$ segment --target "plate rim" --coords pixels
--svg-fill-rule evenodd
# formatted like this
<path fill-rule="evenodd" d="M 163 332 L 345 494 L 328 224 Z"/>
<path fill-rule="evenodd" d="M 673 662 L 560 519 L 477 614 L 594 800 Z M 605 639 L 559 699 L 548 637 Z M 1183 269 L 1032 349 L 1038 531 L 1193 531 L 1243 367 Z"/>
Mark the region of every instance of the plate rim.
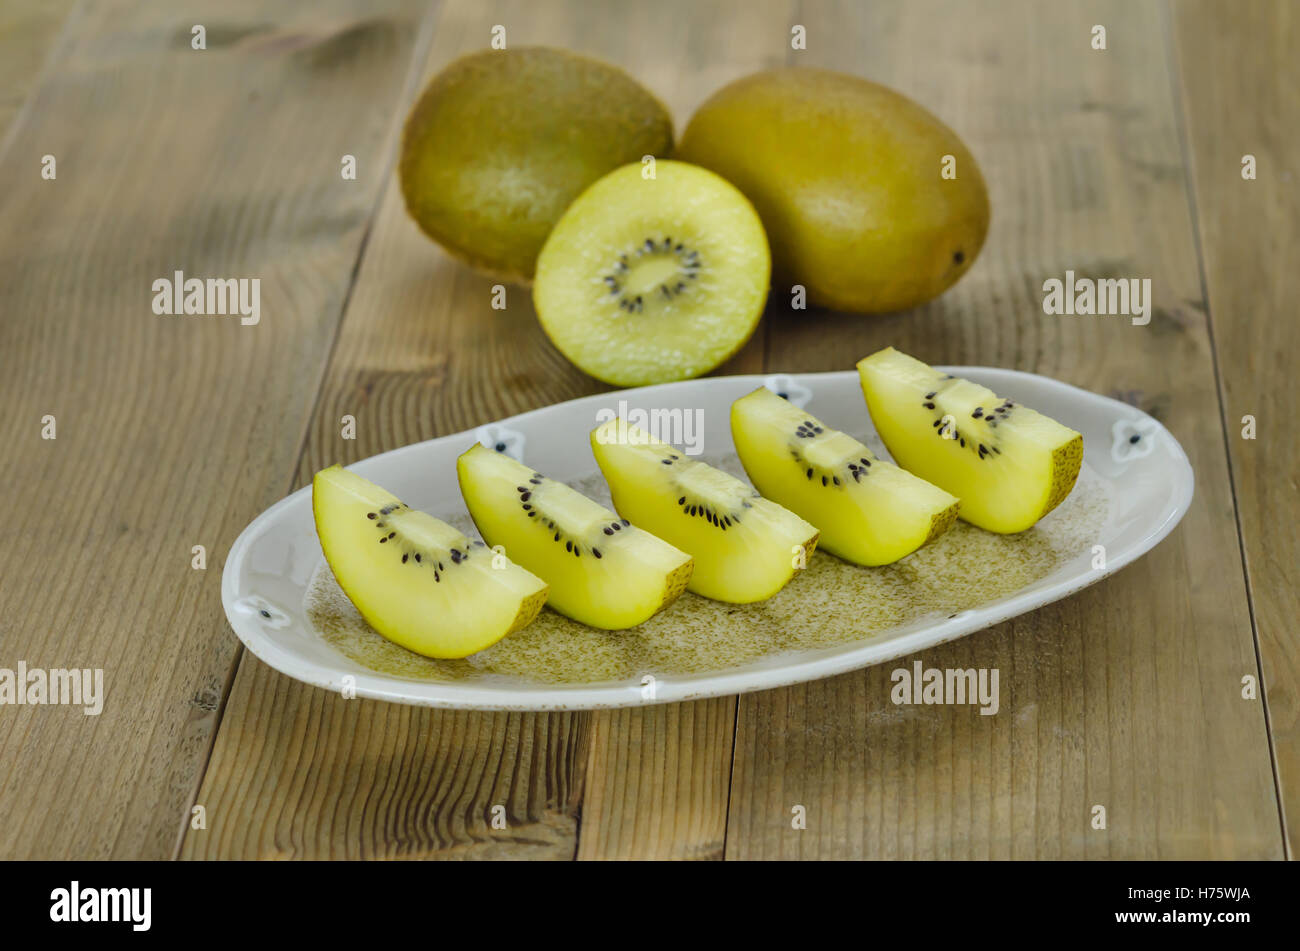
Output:
<path fill-rule="evenodd" d="M 224 562 L 221 593 L 227 621 L 243 645 L 259 659 L 285 676 L 337 693 L 347 688 L 356 697 L 442 709 L 555 712 L 645 706 L 742 694 L 819 680 L 883 663 L 958 639 L 1065 598 L 1115 573 L 1153 549 L 1171 533 L 1187 512 L 1195 494 L 1195 474 L 1184 448 L 1160 421 L 1127 403 L 1039 374 L 1014 369 L 973 366 L 936 366 L 937 370 L 959 376 L 990 374 L 1030 380 L 1074 392 L 1087 400 L 1124 408 L 1133 421 L 1149 420 L 1166 438 L 1177 477 L 1171 480 L 1170 508 L 1159 523 L 1123 551 L 1107 556 L 1105 568 L 1056 582 L 1031 599 L 1024 590 L 986 607 L 976 607 L 877 644 L 885 649 L 872 653 L 870 638 L 822 649 L 829 653 L 762 669 L 733 668 L 674 677 L 655 675 L 653 696 L 645 697 L 644 682 L 591 685 L 542 684 L 476 685 L 407 679 L 376 672 L 347 672 L 295 654 L 262 633 L 251 618 L 234 608 L 241 596 L 237 578 L 254 543 L 284 509 L 297 503 L 312 490 L 309 483 L 276 502 L 257 515 L 235 539 Z M 482 425 L 507 426 L 572 403 L 623 398 L 665 389 L 705 387 L 718 382 L 753 382 L 758 386 L 777 374 L 801 381 L 857 378 L 857 369 L 803 373 L 788 372 L 716 376 L 585 395 L 539 407 Z M 473 436 L 480 426 L 397 447 L 355 461 L 345 468 L 371 463 L 414 448 Z"/>

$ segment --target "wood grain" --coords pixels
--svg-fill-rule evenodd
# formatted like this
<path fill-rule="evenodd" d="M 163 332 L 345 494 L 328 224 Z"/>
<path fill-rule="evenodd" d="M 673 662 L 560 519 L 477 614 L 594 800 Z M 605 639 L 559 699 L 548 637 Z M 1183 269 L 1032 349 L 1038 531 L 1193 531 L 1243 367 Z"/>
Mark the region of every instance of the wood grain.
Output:
<path fill-rule="evenodd" d="M 1238 516 L 1248 570 L 1283 814 L 1292 858 L 1300 851 L 1296 820 L 1300 813 L 1300 647 L 1294 633 L 1300 613 L 1300 552 L 1292 520 L 1280 514 L 1295 512 L 1300 501 L 1300 446 L 1289 436 L 1300 405 L 1289 378 L 1300 336 L 1295 315 L 1300 286 L 1294 251 L 1300 244 L 1300 61 L 1300 11 L 1293 4 L 1255 1 L 1228 6 L 1204 2 L 1174 4 L 1172 16 L 1203 260 Z M 1257 178 L 1244 180 L 1242 162 L 1246 154 L 1255 156 Z M 1242 438 L 1247 415 L 1255 419 L 1256 438 Z"/>
<path fill-rule="evenodd" d="M 98 718 L 67 707 L 7 707 L 0 716 L 0 854 L 7 858 L 159 858 L 173 855 L 202 771 L 236 651 L 218 596 L 224 549 L 253 515 L 285 492 L 380 179 L 340 180 L 340 156 L 353 152 L 364 169 L 381 161 L 394 121 L 372 105 L 398 96 L 415 30 L 413 4 L 342 4 L 282 4 L 273 28 L 250 0 L 206 10 L 207 50 L 190 48 L 191 21 L 164 4 L 88 4 L 70 27 L 0 160 L 0 214 L 0 348 L 5 372 L 0 375 L 0 474 L 9 487 L 0 539 L 0 647 L 6 666 L 103 668 L 107 700 Z M 194 277 L 260 277 L 262 320 L 254 327 L 230 318 L 158 317 L 151 310 L 153 280 L 179 269 Z M 57 179 L 41 181 L 39 157 L 56 155 Z M 191 568 L 191 547 L 207 546 L 207 570 Z M 42 440 L 42 416 L 56 416 L 57 439 Z"/>
<path fill-rule="evenodd" d="M 71 708 L 4 708 L 0 725 L 0 858 L 197 858 L 1276 858 L 1286 851 L 1268 732 L 1284 809 L 1300 809 L 1300 654 L 1288 632 L 1296 616 L 1297 449 L 1284 437 L 1295 399 L 1281 382 L 1293 324 L 1297 120 L 1296 11 L 1282 3 L 1061 4 L 780 0 L 638 4 L 462 0 L 203 5 L 200 13 L 126 0 L 78 4 L 16 0 L 0 9 L 0 179 L 18 186 L 0 190 L 0 476 L 11 489 L 0 539 L 0 665 L 104 667 L 109 700 L 98 718 Z M 721 373 L 847 369 L 856 357 L 892 343 L 927 360 L 1029 369 L 1128 400 L 1163 420 L 1190 452 L 1198 495 L 1182 526 L 1155 551 L 1097 587 L 917 658 L 928 666 L 998 668 L 1002 711 L 892 705 L 888 665 L 782 690 L 645 709 L 545 715 L 440 712 L 344 698 L 286 679 L 239 649 L 219 606 L 220 560 L 246 521 L 318 469 L 601 389 L 569 365 L 540 332 L 525 289 L 509 288 L 507 310 L 490 308 L 491 282 L 451 262 L 407 220 L 391 169 L 398 126 L 421 82 L 459 54 L 487 46 L 492 26 L 506 26 L 510 45 L 559 45 L 618 63 L 666 100 L 681 127 L 701 100 L 734 76 L 784 62 L 842 69 L 890 84 L 930 107 L 969 141 L 991 185 L 994 230 L 972 273 L 943 298 L 910 314 L 872 318 L 787 311 L 778 287 L 760 333 Z M 152 315 L 150 281 L 180 268 L 192 276 L 261 276 L 262 324 Z M 1041 282 L 1068 269 L 1091 276 L 1151 277 L 1157 306 L 1152 322 L 1043 316 Z M 1241 677 L 1262 672 L 1269 702 L 1241 700 Z M 189 49 L 193 20 L 207 26 L 208 50 Z M 40 181 L 39 157 L 57 155 L 58 180 Z M 339 179 L 342 154 L 358 156 L 358 181 Z M 1242 153 L 1257 155 L 1259 180 L 1240 179 Z M 1093 24 L 1107 25 L 1108 50 L 1088 48 Z M 191 570 L 191 545 L 207 545 L 208 570 Z M 793 24 L 806 26 L 808 50 L 789 49 Z M 57 416 L 58 440 L 39 438 L 44 414 Z M 1239 438 L 1244 414 L 1257 417 L 1259 439 Z M 341 415 L 356 416 L 357 440 L 340 438 Z M 206 829 L 189 830 L 191 804 L 205 807 Z M 1088 825 L 1095 804 L 1106 806 L 1108 829 Z M 807 829 L 791 829 L 793 806 L 806 809 Z"/>
<path fill-rule="evenodd" d="M 736 704 L 734 696 L 684 703 L 592 713 L 590 749 L 582 801 L 579 859 L 722 859 L 724 849 Z"/>
<path fill-rule="evenodd" d="M 27 103 L 29 95 L 44 77 L 47 63 L 58 58 L 58 45 L 64 24 L 74 17 L 75 4 L 70 0 L 8 0 L 0 9 L 0 154 L 11 139 L 7 133 Z"/>
<path fill-rule="evenodd" d="M 312 427 L 310 441 L 298 478 L 304 485 L 314 470 L 335 460 L 349 462 L 373 453 L 598 390 L 602 386 L 573 369 L 541 333 L 526 290 L 509 288 L 505 311 L 491 310 L 491 282 L 462 268 L 422 237 L 407 218 L 394 180 L 375 226 Z M 463 838 L 436 842 L 418 853 L 426 857 L 510 853 L 546 857 L 704 857 L 721 855 L 734 720 L 734 700 L 723 699 L 678 708 L 523 718 L 527 723 L 547 724 L 546 736 L 582 735 L 588 755 L 582 763 L 571 759 L 568 744 L 541 745 L 526 768 L 562 778 L 563 795 L 538 786 L 532 821 L 569 832 L 567 847 L 554 838 L 515 839 L 507 847 L 486 818 L 497 793 L 486 783 L 460 799 L 441 802 L 427 822 L 465 827 Z M 440 14 L 428 66 L 430 76 L 452 58 L 486 45 L 492 25 L 505 25 L 509 44 L 554 44 L 617 62 L 663 97 L 678 117 L 692 109 L 710 88 L 684 79 L 705 65 L 721 82 L 780 60 L 788 33 L 783 21 L 789 4 L 770 2 L 749 8 L 761 14 L 747 29 L 697 4 L 679 2 L 670 10 L 574 3 L 548 5 L 447 3 Z M 250 823 L 259 804 L 247 800 L 248 777 L 279 771 L 281 757 L 254 758 L 229 752 L 224 728 L 201 798 L 212 812 Z M 304 856 L 371 854 L 363 843 L 382 834 L 361 821 L 305 844 Z M 497 717 L 467 717 L 463 746 L 446 754 L 477 763 L 499 757 Z M 184 854 L 194 856 L 259 854 L 220 835 L 190 834 Z M 288 719 L 313 690 L 284 693 L 286 708 L 248 710 L 233 702 L 228 712 L 234 732 L 252 715 Z M 754 372 L 761 366 L 764 339 L 758 335 L 721 372 Z M 341 739 L 327 747 L 340 772 L 370 751 Z M 387 723 L 394 713 L 376 704 L 353 704 L 357 724 Z M 240 675 L 258 679 L 260 696 L 279 676 L 247 657 Z M 576 813 L 584 769 L 596 798 L 582 809 L 583 834 L 580 851 Z M 341 442 L 337 422 L 344 412 L 357 417 L 357 442 Z M 419 715 L 434 730 L 448 715 L 427 711 Z M 296 785 L 275 795 L 301 796 Z M 665 765 L 682 772 L 665 777 Z"/>
<path fill-rule="evenodd" d="M 973 707 L 898 707 L 889 702 L 889 665 L 821 682 L 741 697 L 727 841 L 728 858 L 1073 858 L 1278 857 L 1281 845 L 1262 705 L 1240 697 L 1241 677 L 1255 670 L 1254 648 L 1235 527 L 1208 330 L 1199 279 L 1162 11 L 1154 5 L 1111 2 L 1084 8 L 1016 2 L 972 5 L 921 3 L 883 7 L 846 3 L 807 4 L 808 62 L 864 74 L 911 95 L 949 122 L 970 144 L 989 182 L 994 212 L 989 242 L 974 269 L 953 291 L 913 313 L 872 319 L 832 314 L 777 315 L 770 344 L 785 371 L 847 369 L 854 358 L 891 343 L 930 362 L 993 365 L 1034 371 L 1127 399 L 1163 421 L 1186 447 L 1197 475 L 1197 498 L 1180 528 L 1155 551 L 1095 588 L 963 641 L 917 655 L 927 667 L 999 668 L 1003 703 L 997 716 L 982 718 Z M 1156 312 L 1146 328 L 1120 318 L 1058 318 L 1043 315 L 1041 283 L 1070 269 L 1081 275 L 1151 278 Z M 1107 26 L 1108 50 L 1090 49 L 1091 26 Z M 1092 805 L 1106 807 L 1108 827 L 1091 829 Z M 807 830 L 791 828 L 796 804 L 807 809 Z"/>
<path fill-rule="evenodd" d="M 572 858 L 578 846 L 577 811 L 584 769 L 588 768 L 588 715 L 458 715 L 358 701 L 344 705 L 319 740 L 289 725 L 305 723 L 303 710 L 330 700 L 309 687 L 282 688 L 284 678 L 246 655 L 200 798 L 214 818 L 207 833 L 190 833 L 183 854 L 193 857 L 249 857 L 263 854 L 262 843 L 291 839 L 302 857 L 387 855 Z M 407 217 L 395 177 L 390 182 L 354 288 L 296 480 L 304 485 L 316 469 L 335 461 L 347 463 L 396 446 L 463 429 L 528 409 L 596 391 L 601 385 L 580 373 L 551 346 L 538 326 L 526 288 L 509 288 L 505 310 L 491 309 L 492 282 L 463 268 L 422 236 Z M 488 45 L 493 25 L 505 26 L 508 44 L 557 44 L 619 63 L 640 78 L 657 51 L 639 41 L 650 32 L 650 21 L 614 30 L 610 18 L 624 15 L 600 4 L 446 3 L 439 12 L 425 75 L 435 73 L 453 58 Z M 351 775 L 375 762 L 380 789 L 405 814 L 417 816 L 423 828 L 394 843 L 361 799 L 336 801 L 328 777 Z M 729 730 L 664 730 L 662 743 L 725 740 L 721 747 L 700 746 L 673 761 L 698 764 L 705 782 L 681 787 L 719 796 L 711 778 L 730 757 Z M 471 778 L 457 796 L 437 797 L 409 774 L 428 755 L 439 775 L 463 767 Z M 509 830 L 493 829 L 490 809 L 501 802 L 497 770 L 511 770 L 509 787 L 525 794 L 509 811 Z M 290 756 L 269 748 L 251 753 L 241 742 L 260 731 L 289 732 Z M 505 722 L 538 739 L 524 758 L 500 746 Z M 317 769 L 302 775 L 286 773 L 286 764 L 310 741 Z M 435 751 L 424 751 L 428 736 L 450 733 L 455 722 L 457 742 Z M 346 413 L 357 418 L 357 440 L 340 440 L 339 418 Z M 603 744 L 591 756 L 595 770 L 621 751 Z M 379 734 L 393 744 L 379 755 L 365 739 Z M 761 340 L 732 362 L 761 360 Z M 323 810 L 348 819 L 324 824 L 316 813 Z M 403 116 L 407 106 L 398 102 L 391 111 Z M 633 21 L 649 15 L 628 8 Z M 716 829 L 703 840 L 721 842 Z M 251 705 L 243 697 L 271 698 Z"/>

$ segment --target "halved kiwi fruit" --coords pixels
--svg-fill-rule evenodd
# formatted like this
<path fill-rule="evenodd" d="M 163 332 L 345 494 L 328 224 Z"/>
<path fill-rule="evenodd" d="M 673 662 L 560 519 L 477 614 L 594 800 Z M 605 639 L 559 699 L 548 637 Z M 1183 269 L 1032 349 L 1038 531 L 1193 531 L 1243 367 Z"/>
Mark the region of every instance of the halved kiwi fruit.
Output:
<path fill-rule="evenodd" d="M 760 388 L 732 404 L 731 427 L 736 450 L 753 484 L 762 494 L 801 516 L 821 530 L 820 548 L 860 565 L 876 566 L 895 562 L 945 532 L 957 517 L 958 499 L 941 489 L 877 457 L 860 441 L 823 423 L 766 388 Z"/>
<path fill-rule="evenodd" d="M 564 484 L 547 478 L 506 455 L 477 444 L 459 457 L 457 467 L 462 494 L 479 530 L 490 545 L 500 545 L 516 561 L 545 580 L 550 587 L 548 604 L 555 610 L 589 626 L 614 630 L 635 627 L 671 603 L 685 590 L 692 571 L 692 558 Z"/>
<path fill-rule="evenodd" d="M 770 256 L 762 224 L 748 200 L 733 186 L 712 172 L 685 163 L 659 160 L 651 170 L 637 163 L 613 171 L 588 188 L 566 211 L 547 240 L 538 259 L 533 295 L 541 325 L 559 350 L 589 375 L 616 385 L 631 386 L 691 378 L 711 370 L 736 352 L 749 339 L 762 313 L 770 279 Z"/>
<path fill-rule="evenodd" d="M 537 47 L 479 51 L 455 61 L 433 78 L 412 110 L 404 128 L 399 165 L 400 182 L 407 209 L 422 230 L 458 258 L 489 274 L 522 284 L 531 280 L 539 250 L 566 207 L 586 188 L 605 173 L 647 155 L 669 155 L 673 144 L 672 119 L 663 104 L 622 69 L 562 50 Z"/>
<path fill-rule="evenodd" d="M 382 636 L 416 653 L 435 658 L 460 658 L 484 649 L 534 620 L 547 598 L 547 585 L 533 574 L 503 558 L 494 565 L 494 552 L 431 515 L 410 508 L 386 490 L 336 465 L 318 472 L 313 479 L 312 499 L 317 533 L 335 579 L 367 622 Z"/>
<path fill-rule="evenodd" d="M 811 557 L 818 541 L 818 530 L 800 517 L 765 498 L 738 479 L 701 461 L 689 459 L 680 451 L 619 418 L 597 427 L 591 434 L 593 453 L 606 479 L 617 511 L 693 557 L 696 564 L 687 589 L 720 602 L 747 603 L 766 599 L 780 590 Z"/>
<path fill-rule="evenodd" d="M 866 401 L 877 431 L 900 466 L 961 498 L 959 517 L 977 526 L 999 533 L 1015 533 L 1029 528 L 1066 498 L 1076 481 L 1082 461 L 1082 434 L 1011 400 L 1001 398 L 984 386 L 943 373 L 890 347 L 864 358 L 857 364 Z"/>

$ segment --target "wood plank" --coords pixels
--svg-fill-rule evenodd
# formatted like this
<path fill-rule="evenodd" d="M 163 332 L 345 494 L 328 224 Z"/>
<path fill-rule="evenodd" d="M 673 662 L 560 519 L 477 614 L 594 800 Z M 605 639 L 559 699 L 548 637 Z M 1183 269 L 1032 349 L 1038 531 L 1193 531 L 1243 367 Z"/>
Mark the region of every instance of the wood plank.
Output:
<path fill-rule="evenodd" d="M 410 706 L 353 700 L 302 685 L 270 670 L 245 652 L 198 802 L 206 806 L 207 828 L 186 834 L 184 858 L 329 859 L 504 858 L 571 858 L 574 847 L 576 796 L 584 755 L 585 715 L 437 713 Z M 499 829 L 492 824 L 498 813 L 506 824 Z"/>
<path fill-rule="evenodd" d="M 679 846 L 691 854 L 719 849 L 725 790 L 717 785 L 732 755 L 725 703 L 708 705 L 701 719 L 688 712 L 641 711 L 603 722 L 593 747 L 588 715 L 451 714 L 359 701 L 342 704 L 332 717 L 320 723 L 310 712 L 335 702 L 318 690 L 291 683 L 246 654 L 199 798 L 210 814 L 209 830 L 189 833 L 182 853 L 188 857 L 251 857 L 274 853 L 273 843 L 291 843 L 290 854 L 304 856 L 534 857 L 572 858 L 578 846 L 578 809 L 585 769 L 597 771 L 602 811 L 617 832 L 590 837 L 583 854 L 623 849 L 641 833 L 624 825 L 621 811 L 663 804 L 665 792 L 641 773 L 658 762 L 629 761 L 633 737 L 655 733 L 656 756 L 694 771 L 674 788 L 675 801 L 706 817 Z M 297 482 L 304 485 L 315 470 L 601 389 L 552 348 L 537 324 L 526 289 L 510 288 L 505 311 L 491 309 L 491 281 L 466 270 L 421 236 L 409 220 L 393 177 L 368 245 L 310 431 Z M 557 45 L 616 62 L 677 105 L 689 87 L 674 85 L 690 25 L 707 23 L 700 5 L 676 2 L 672 33 L 659 30 L 663 8 L 612 7 L 575 2 L 541 5 L 517 0 L 498 3 L 447 2 L 439 13 L 425 75 L 433 75 L 455 56 L 487 46 L 493 25 L 504 25 L 510 45 Z M 364 795 L 337 799 L 342 784 L 362 772 L 374 777 L 374 794 L 389 803 L 384 814 L 371 810 Z M 730 362 L 731 373 L 759 367 L 761 337 Z M 357 440 L 341 441 L 337 420 L 346 412 L 357 419 Z M 388 811 L 410 816 L 411 828 L 398 832 L 384 823 Z M 422 768 L 438 782 L 456 776 L 456 795 L 431 788 Z M 491 807 L 506 804 L 507 830 L 491 827 Z M 614 798 L 614 790 L 635 790 L 656 805 Z M 502 738 L 513 731 L 534 741 L 503 748 Z M 668 839 L 655 833 L 646 846 L 662 852 Z M 426 750 L 430 735 L 456 740 Z M 506 788 L 523 797 L 502 803 Z M 377 751 L 371 738 L 381 736 L 388 745 Z M 277 738 L 274 744 L 253 741 L 263 735 Z"/>
<path fill-rule="evenodd" d="M 1248 571 L 1278 779 L 1290 856 L 1300 854 L 1300 837 L 1295 820 L 1300 814 L 1300 647 L 1294 635 L 1300 614 L 1300 550 L 1292 522 L 1300 506 L 1300 446 L 1289 436 L 1298 401 L 1288 379 L 1300 338 L 1294 314 L 1300 283 L 1294 253 L 1300 242 L 1300 63 L 1300 10 L 1293 4 L 1256 0 L 1229 6 L 1205 2 L 1175 3 L 1172 20 L 1191 158 L 1191 173 L 1240 528 Z M 1249 153 L 1258 163 L 1255 180 L 1242 178 L 1242 160 Z M 1247 415 L 1256 419 L 1256 439 L 1242 438 Z"/>
<path fill-rule="evenodd" d="M 721 698 L 624 710 L 593 712 L 587 771 L 583 792 L 579 859 L 722 859 L 725 839 L 731 753 L 734 737 L 736 697 Z"/>
<path fill-rule="evenodd" d="M 971 274 L 940 300 L 909 314 L 873 318 L 820 314 L 778 316 L 770 342 L 783 370 L 849 369 L 853 358 L 892 343 L 931 362 L 996 365 L 1038 372 L 1129 400 L 1162 420 L 1186 447 L 1197 476 L 1197 496 L 1181 527 L 1154 552 L 1094 588 L 1006 624 L 918 656 L 928 667 L 995 667 L 1001 674 L 1001 711 L 984 718 L 972 707 L 897 707 L 889 700 L 889 664 L 827 681 L 741 697 L 726 851 L 729 858 L 1072 858 L 1279 857 L 1281 842 L 1262 704 L 1240 699 L 1240 678 L 1256 669 L 1208 332 L 1198 273 L 1161 7 L 1108 1 L 1085 8 L 1014 1 L 973 5 L 927 1 L 894 6 L 836 3 L 804 5 L 809 64 L 851 70 L 898 88 L 934 110 L 967 139 L 989 181 L 994 211 L 989 242 Z M 1156 311 L 1147 328 L 1120 318 L 1057 318 L 1043 315 L 1041 284 L 1070 270 L 1090 276 L 1151 277 Z M 1091 27 L 1108 28 L 1108 50 L 1090 49 Z M 1107 808 L 1107 830 L 1089 826 L 1094 803 Z M 795 804 L 807 808 L 807 830 L 790 828 Z"/>
<path fill-rule="evenodd" d="M 30 95 L 44 77 L 46 63 L 56 58 L 61 30 L 73 14 L 75 6 L 72 0 L 8 0 L 0 9 L 0 155 L 11 138 L 6 134 L 20 114 Z"/>
<path fill-rule="evenodd" d="M 207 50 L 191 49 L 191 21 L 158 4 L 86 4 L 0 158 L 0 179 L 25 185 L 0 190 L 0 348 L 6 372 L 0 375 L 0 473 L 10 491 L 0 556 L 0 644 L 7 665 L 103 668 L 107 699 L 98 717 L 65 707 L 8 707 L 0 718 L 0 854 L 7 858 L 160 858 L 172 856 L 204 763 L 237 650 L 218 597 L 222 555 L 241 527 L 286 489 L 381 177 L 374 173 L 392 144 L 395 117 L 374 104 L 398 99 L 423 6 L 408 2 L 283 4 L 278 25 L 267 25 L 262 3 L 233 0 L 205 12 Z M 259 277 L 262 321 L 154 316 L 151 283 L 178 270 L 200 277 Z M 354 183 L 339 177 L 341 155 L 356 154 L 362 173 Z M 56 155 L 57 179 L 39 181 L 39 155 Z M 207 547 L 207 570 L 191 568 L 191 546 Z M 42 440 L 42 416 L 56 416 L 57 440 Z"/>

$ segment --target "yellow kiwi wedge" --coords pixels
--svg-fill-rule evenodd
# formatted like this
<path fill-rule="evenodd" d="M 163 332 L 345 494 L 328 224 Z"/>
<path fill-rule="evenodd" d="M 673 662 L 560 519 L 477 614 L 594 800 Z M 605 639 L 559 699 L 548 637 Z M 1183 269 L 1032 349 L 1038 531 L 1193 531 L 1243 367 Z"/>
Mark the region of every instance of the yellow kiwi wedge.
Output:
<path fill-rule="evenodd" d="M 543 329 L 566 357 L 591 376 L 615 385 L 632 386 L 692 378 L 713 369 L 737 351 L 752 334 L 763 312 L 770 278 L 770 256 L 762 225 L 752 206 L 737 189 L 712 172 L 680 162 L 658 161 L 651 167 L 639 163 L 621 168 L 598 180 L 568 208 L 547 240 L 538 259 L 533 298 Z"/>
<path fill-rule="evenodd" d="M 771 242 L 776 287 L 804 286 L 810 304 L 837 310 L 876 313 L 912 308 L 939 295 L 970 269 L 985 240 L 991 211 L 985 183 L 974 157 L 956 134 L 924 108 L 893 90 L 854 76 L 821 69 L 789 68 L 757 73 L 729 84 L 706 101 L 688 123 L 675 157 L 712 169 L 740 188 L 758 209 Z"/>
<path fill-rule="evenodd" d="M 819 547 L 857 565 L 876 566 L 895 562 L 947 531 L 957 517 L 958 498 L 876 456 L 859 440 L 832 428 L 764 387 L 733 403 L 730 425 L 736 450 L 752 483 L 762 494 L 804 518 L 820 530 Z"/>
<path fill-rule="evenodd" d="M 317 533 L 327 561 L 340 586 L 370 626 L 387 639 L 414 652 L 433 658 L 461 658 L 480 651 L 534 620 L 547 598 L 546 583 L 493 551 L 431 515 L 410 508 L 386 490 L 336 465 L 318 472 L 313 479 L 312 500 Z"/>
<path fill-rule="evenodd" d="M 549 584 L 549 607 L 588 626 L 613 630 L 636 627 L 673 602 L 684 591 L 692 572 L 692 558 L 565 484 L 550 479 L 506 455 L 477 444 L 458 458 L 457 468 L 461 491 L 476 525 L 489 545 L 501 547 L 510 557 Z"/>
<path fill-rule="evenodd" d="M 456 257 L 497 278 L 525 285 L 532 279 L 537 253 L 565 208 L 588 186 L 610 170 L 647 156 L 668 156 L 673 144 L 672 119 L 663 104 L 625 72 L 611 65 L 557 49 L 524 47 L 477 52 L 455 61 L 431 80 L 405 122 L 399 165 L 401 187 L 408 211 L 422 230 Z"/>
<path fill-rule="evenodd" d="M 818 536 L 816 528 L 727 473 L 687 456 L 618 417 L 591 431 L 592 451 L 607 481 L 617 512 L 693 557 L 695 565 L 687 590 L 720 601 L 743 604 L 763 600 L 779 592 L 814 554 Z"/>
<path fill-rule="evenodd" d="M 1081 434 L 1013 400 L 1001 398 L 982 385 L 939 372 L 928 365 L 890 347 L 864 358 L 857 364 L 868 409 L 878 433 L 897 464 L 960 498 L 960 518 L 984 529 L 1002 534 L 1027 530 L 1065 499 L 1075 484 L 1081 466 L 1083 447 Z"/>

